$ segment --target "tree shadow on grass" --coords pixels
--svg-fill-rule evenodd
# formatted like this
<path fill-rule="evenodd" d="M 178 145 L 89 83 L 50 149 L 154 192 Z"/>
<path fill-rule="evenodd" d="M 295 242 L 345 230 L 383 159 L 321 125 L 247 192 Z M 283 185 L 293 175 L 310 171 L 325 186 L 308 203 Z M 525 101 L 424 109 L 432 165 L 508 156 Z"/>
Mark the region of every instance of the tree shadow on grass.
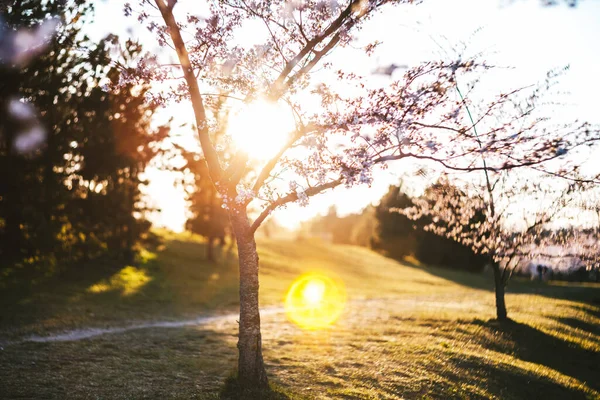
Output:
<path fill-rule="evenodd" d="M 142 329 L 121 334 L 106 335 L 79 341 L 44 343 L 23 343 L 7 346 L 0 354 L 0 392 L 3 398 L 37 398 L 54 399 L 77 398 L 105 398 L 142 399 L 189 398 L 216 399 L 228 372 L 236 365 L 237 355 L 234 339 L 229 334 L 202 328 L 185 327 L 181 328 L 160 328 Z"/>
<path fill-rule="evenodd" d="M 225 381 L 224 385 L 219 394 L 219 398 L 225 400 L 288 400 L 292 398 L 286 393 L 286 391 L 273 384 L 269 384 L 269 388 L 266 390 L 242 391 L 236 374 L 232 373 Z"/>
<path fill-rule="evenodd" d="M 451 340 L 461 338 L 490 351 L 505 354 L 509 357 L 491 355 L 482 351 L 481 355 L 456 348 L 445 357 L 443 363 L 426 367 L 439 377 L 435 385 L 424 387 L 420 393 L 401 393 L 409 398 L 427 396 L 435 398 L 488 398 L 492 396 L 503 399 L 586 399 L 599 397 L 600 383 L 597 379 L 600 375 L 600 353 L 584 349 L 577 345 L 540 331 L 528 325 L 512 321 L 506 322 L 476 320 L 457 322 L 457 328 L 438 332 Z M 581 387 L 577 382 L 555 375 L 554 371 L 583 383 Z M 519 360 L 524 361 L 531 364 L 520 364 Z"/>
<path fill-rule="evenodd" d="M 447 382 L 454 382 L 454 385 L 448 384 L 438 387 L 428 388 L 427 396 L 442 399 L 458 398 L 481 399 L 487 399 L 491 397 L 503 399 L 585 399 L 589 398 L 587 393 L 573 388 L 566 387 L 545 376 L 512 365 L 470 355 L 460 355 L 449 359 L 445 369 L 438 374 Z"/>
<path fill-rule="evenodd" d="M 600 325 L 593 324 L 582 320 L 578 318 L 564 317 L 558 317 L 554 319 L 560 323 L 586 332 L 596 336 L 600 340 Z"/>
<path fill-rule="evenodd" d="M 584 305 L 575 305 L 571 307 L 577 311 L 582 312 L 590 317 L 600 319 L 600 307 L 596 307 L 592 305 L 582 304 Z"/>
<path fill-rule="evenodd" d="M 33 333 L 42 334 L 46 331 L 72 329 L 81 327 L 126 325 L 142 320 L 187 318 L 217 309 L 235 309 L 238 304 L 237 264 L 234 255 L 222 254 L 218 262 L 209 263 L 205 261 L 205 244 L 197 241 L 168 240 L 156 245 L 152 252 L 143 252 L 139 260 L 131 265 L 115 260 L 97 260 L 63 269 L 60 273 L 40 279 L 25 275 L 3 282 L 0 299 L 0 335 L 9 337 L 27 335 Z"/>
<path fill-rule="evenodd" d="M 476 320 L 472 323 L 481 327 L 485 334 L 480 334 L 473 338 L 484 347 L 495 351 L 506 352 L 505 343 L 512 343 L 511 349 L 512 355 L 522 360 L 542 365 L 560 372 L 565 375 L 572 377 L 584 383 L 593 390 L 600 391 L 600 352 L 582 348 L 578 345 L 545 333 L 535 328 L 525 324 L 509 320 L 501 323 L 495 320 L 486 321 Z"/>

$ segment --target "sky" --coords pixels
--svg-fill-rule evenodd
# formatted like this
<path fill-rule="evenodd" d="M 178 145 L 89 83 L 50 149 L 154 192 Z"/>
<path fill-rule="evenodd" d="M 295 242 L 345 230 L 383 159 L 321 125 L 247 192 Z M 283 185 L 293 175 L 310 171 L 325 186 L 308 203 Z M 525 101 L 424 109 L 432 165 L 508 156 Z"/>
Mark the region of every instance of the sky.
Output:
<path fill-rule="evenodd" d="M 412 66 L 423 61 L 460 53 L 466 56 L 481 54 L 491 64 L 510 67 L 488 84 L 495 89 L 508 82 L 512 85 L 535 83 L 543 78 L 549 69 L 569 65 L 569 72 L 561 78 L 561 89 L 569 93 L 561 117 L 600 122 L 597 95 L 600 91 L 600 81 L 597 77 L 600 65 L 600 0 L 581 0 L 575 9 L 562 3 L 552 7 L 542 7 L 539 0 L 425 0 L 419 5 L 402 5 L 388 9 L 367 22 L 355 39 L 357 45 L 377 39 L 384 42 L 373 57 L 359 62 L 352 48 L 343 49 L 330 55 L 341 62 L 347 61 L 359 73 L 370 74 L 379 66 L 393 64 Z M 281 225 L 292 228 L 317 215 L 326 213 L 331 205 L 335 205 L 341 215 L 359 211 L 370 204 L 376 203 L 388 190 L 389 185 L 398 184 L 401 177 L 408 186 L 418 186 L 420 181 L 409 174 L 413 167 L 404 161 L 391 164 L 387 170 L 377 172 L 372 187 L 359 186 L 348 189 L 341 187 L 312 198 L 309 205 L 305 207 L 293 204 L 272 214 Z M 153 223 L 178 231 L 182 229 L 186 219 L 186 206 L 182 190 L 175 187 L 173 174 L 153 169 L 146 171 L 150 184 L 144 191 L 150 203 L 163 210 L 150 216 Z M 109 0 L 98 3 L 95 23 L 88 29 L 97 37 L 103 35 L 106 27 L 130 28 L 130 34 L 139 35 L 152 46 L 152 36 L 137 28 L 135 18 L 126 19 L 122 14 L 122 1 Z M 377 85 L 385 85 L 391 78 L 371 74 Z M 181 7 L 198 5 L 198 0 L 180 0 Z M 176 116 L 183 110 L 165 110 Z"/>

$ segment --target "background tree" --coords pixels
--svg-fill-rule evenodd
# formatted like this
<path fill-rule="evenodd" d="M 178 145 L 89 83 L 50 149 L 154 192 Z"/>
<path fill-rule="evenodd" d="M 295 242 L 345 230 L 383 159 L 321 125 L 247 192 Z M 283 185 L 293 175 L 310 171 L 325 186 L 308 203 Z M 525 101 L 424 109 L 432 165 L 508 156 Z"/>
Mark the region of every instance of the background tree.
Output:
<path fill-rule="evenodd" d="M 493 184 L 488 187 L 487 180 L 461 182 L 462 190 L 452 185 L 446 176 L 425 191 L 424 195 L 414 201 L 415 206 L 402 210 L 396 209 L 413 219 L 427 218 L 429 222 L 425 229 L 444 236 L 470 247 L 475 253 L 486 257 L 493 268 L 497 319 L 504 320 L 508 319 L 505 298 L 505 289 L 522 256 L 527 255 L 532 258 L 545 251 L 539 245 L 545 231 L 569 202 L 569 195 L 574 189 L 573 185 L 562 191 L 549 187 L 548 182 L 538 176 L 525 182 L 512 180 L 506 171 L 491 174 L 489 170 L 487 176 Z M 520 216 L 513 215 L 516 204 L 522 204 L 526 200 L 531 206 Z"/>
<path fill-rule="evenodd" d="M 376 248 L 384 251 L 390 256 L 400 260 L 407 256 L 415 253 L 418 241 L 416 227 L 413 221 L 404 215 L 399 213 L 391 213 L 390 209 L 398 208 L 402 209 L 410 207 L 413 205 L 412 201 L 409 196 L 404 193 L 401 186 L 390 186 L 387 194 L 382 197 L 379 204 L 376 208 L 375 214 L 377 221 Z"/>
<path fill-rule="evenodd" d="M 391 186 L 388 192 L 382 199 L 376 210 L 376 214 L 378 225 L 376 243 L 377 248 L 383 250 L 391 256 L 401 260 L 408 255 L 412 255 L 422 263 L 477 272 L 482 270 L 485 264 L 484 257 L 479 256 L 469 247 L 461 243 L 426 229 L 431 223 L 431 217 L 423 216 L 415 220 L 395 211 L 410 209 L 415 205 L 412 198 L 403 193 L 401 186 Z M 425 190 L 426 194 L 438 190 L 461 192 L 458 188 L 437 182 Z M 474 223 L 484 215 L 481 209 L 475 216 L 475 220 L 469 223 Z M 435 198 L 435 193 L 425 198 Z M 452 212 L 460 213 L 461 209 L 456 209 Z"/>
<path fill-rule="evenodd" d="M 194 174 L 194 188 L 188 197 L 190 204 L 190 212 L 192 215 L 186 222 L 186 230 L 187 230 L 205 237 L 207 241 L 207 247 L 206 257 L 208 261 L 214 261 L 214 246 L 216 241 L 222 247 L 225 243 L 225 239 L 226 233 L 230 230 L 229 223 L 229 218 L 227 212 L 223 207 L 222 201 L 211 180 L 205 163 L 201 160 L 196 160 L 192 159 L 187 161 L 187 168 Z"/>
<path fill-rule="evenodd" d="M 267 377 L 263 363 L 258 298 L 258 256 L 253 233 L 276 208 L 295 201 L 305 205 L 309 197 L 339 185 L 370 184 L 374 167 L 385 162 L 407 158 L 428 159 L 447 167 L 466 171 L 482 169 L 473 162 L 482 154 L 493 154 L 488 168 L 499 170 L 542 163 L 565 155 L 556 148 L 567 149 L 590 140 L 582 125 L 567 125 L 547 131 L 542 121 L 532 120 L 528 111 L 513 109 L 510 118 L 497 119 L 497 111 L 526 90 L 508 91 L 492 99 L 473 96 L 469 90 L 461 100 L 455 94 L 457 76 L 487 70 L 486 64 L 465 60 L 424 63 L 407 71 L 403 78 L 383 88 L 369 88 L 364 77 L 326 58 L 335 48 L 347 46 L 364 22 L 387 5 L 405 3 L 411 1 L 368 1 L 350 0 L 338 3 L 306 2 L 252 2 L 229 0 L 209 3 L 209 10 L 202 18 L 178 8 L 182 15 L 175 16 L 177 1 L 141 1 L 141 5 L 160 12 L 165 26 L 148 19 L 148 27 L 156 33 L 158 42 L 173 48 L 178 57 L 180 66 L 141 63 L 135 76 L 127 77 L 134 81 L 164 80 L 164 69 L 177 70 L 186 84 L 169 89 L 168 99 L 190 99 L 200 143 L 210 176 L 228 210 L 238 249 L 240 272 L 240 301 L 238 378 L 242 389 L 247 391 L 267 389 Z M 205 98 L 225 92 L 248 103 L 258 99 L 288 105 L 296 121 L 296 129 L 287 137 L 284 145 L 257 170 L 248 165 L 248 149 L 240 149 L 230 162 L 224 163 L 211 141 L 209 128 L 215 121 L 206 111 Z M 256 45 L 240 46 L 235 39 L 249 23 L 265 28 Z M 485 111 L 474 124 L 461 116 L 463 105 L 474 101 Z M 248 207 L 253 200 L 263 209 L 253 223 L 248 220 Z M 317 65 L 328 67 L 329 75 L 321 80 L 314 70 Z M 247 135 L 259 138 L 261 127 L 248 127 Z M 471 128 L 476 123 L 483 128 L 480 135 L 474 135 Z M 307 107 L 308 102 L 321 104 L 317 111 Z M 376 48 L 374 43 L 364 49 L 368 55 Z M 142 10 L 141 19 L 149 16 L 150 11 Z M 481 147 L 481 136 L 485 137 L 487 146 Z"/>
<path fill-rule="evenodd" d="M 144 210 L 139 188 L 140 174 L 158 151 L 156 144 L 167 135 L 166 127 L 152 128 L 149 124 L 154 108 L 146 103 L 145 94 L 149 86 L 126 84 L 116 91 L 102 88 L 113 78 L 116 82 L 142 48 L 130 40 L 121 48 L 116 37 L 110 36 L 94 45 L 80 30 L 93 9 L 85 2 L 10 2 L 6 29 L 11 31 L 43 25 L 49 14 L 56 16 L 63 21 L 53 37 L 48 35 L 46 50 L 26 65 L 8 64 L 1 67 L 0 95 L 5 113 L 12 108 L 20 109 L 18 116 L 37 115 L 22 135 L 18 136 L 19 129 L 13 118 L 0 119 L 0 229 L 1 256 L 6 265 L 16 262 L 38 263 L 81 260 L 107 253 L 131 261 L 134 242 L 150 227 L 141 217 Z"/>
<path fill-rule="evenodd" d="M 225 238 L 228 234 L 234 241 L 227 211 L 224 207 L 221 195 L 216 189 L 211 179 L 207 164 L 198 152 L 189 150 L 181 146 L 177 146 L 185 160 L 185 164 L 180 170 L 186 175 L 191 175 L 192 179 L 187 186 L 187 198 L 191 215 L 186 222 L 186 230 L 200 235 L 206 238 L 206 257 L 208 261 L 214 261 L 214 246 L 216 241 L 222 247 L 225 243 Z M 215 119 L 217 123 L 210 127 L 210 136 L 217 149 L 220 159 L 226 162 L 232 158 L 232 146 L 227 142 L 226 131 L 229 115 L 229 111 L 225 106 L 226 93 L 222 96 L 217 96 L 208 100 L 207 105 Z"/>
<path fill-rule="evenodd" d="M 338 217 L 336 206 L 331 206 L 326 215 L 313 219 L 310 223 L 310 232 L 313 234 L 326 235 L 330 237 L 332 242 L 338 244 L 349 244 L 370 247 L 375 231 L 376 221 L 374 217 L 374 208 L 371 206 L 364 208 L 360 213 L 350 214 L 343 217 Z"/>

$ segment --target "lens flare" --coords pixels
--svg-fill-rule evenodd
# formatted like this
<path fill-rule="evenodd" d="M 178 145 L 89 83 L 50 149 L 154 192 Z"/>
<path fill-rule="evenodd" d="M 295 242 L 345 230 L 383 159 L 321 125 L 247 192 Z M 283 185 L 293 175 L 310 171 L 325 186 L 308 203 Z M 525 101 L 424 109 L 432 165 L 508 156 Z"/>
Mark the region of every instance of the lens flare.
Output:
<path fill-rule="evenodd" d="M 303 329 L 313 330 L 322 329 L 334 323 L 340 316 L 344 308 L 346 301 L 346 295 L 344 287 L 342 283 L 324 275 L 318 274 L 307 274 L 299 278 L 293 283 L 288 292 L 285 299 L 285 307 L 287 318 Z"/>
<path fill-rule="evenodd" d="M 313 305 L 317 305 L 323 300 L 323 296 L 326 288 L 324 282 L 316 279 L 306 284 L 303 290 L 302 294 L 307 303 Z"/>

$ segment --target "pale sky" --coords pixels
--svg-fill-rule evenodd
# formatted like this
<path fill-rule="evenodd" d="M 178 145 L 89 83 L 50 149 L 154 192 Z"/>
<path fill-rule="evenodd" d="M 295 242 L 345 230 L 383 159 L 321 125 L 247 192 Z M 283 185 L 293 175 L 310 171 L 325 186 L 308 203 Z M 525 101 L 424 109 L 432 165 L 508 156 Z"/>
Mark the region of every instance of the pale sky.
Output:
<path fill-rule="evenodd" d="M 570 64 L 570 71 L 561 79 L 561 88 L 571 93 L 567 101 L 573 105 L 564 109 L 564 117 L 578 118 L 600 123 L 597 97 L 600 92 L 600 81 L 597 77 L 600 63 L 600 0 L 581 0 L 575 9 L 562 4 L 552 7 L 542 7 L 540 0 L 516 0 L 505 6 L 506 0 L 424 0 L 422 4 L 389 8 L 383 13 L 368 21 L 357 37 L 357 44 L 377 39 L 384 42 L 371 59 L 358 62 L 353 49 L 344 49 L 333 54 L 340 61 L 348 60 L 358 72 L 368 74 L 379 65 L 399 64 L 410 66 L 429 59 L 438 59 L 445 54 L 454 55 L 453 48 L 463 52 L 467 56 L 483 52 L 484 58 L 492 64 L 516 68 L 489 85 L 501 85 L 504 81 L 516 85 L 532 83 L 543 79 L 549 69 Z M 389 184 L 397 184 L 402 175 L 409 185 L 418 181 L 405 176 L 411 165 L 403 161 L 390 165 L 388 170 L 377 173 L 372 187 L 361 186 L 348 189 L 341 187 L 311 199 L 309 206 L 303 207 L 293 204 L 272 214 L 283 226 L 292 227 L 319 214 L 325 213 L 331 205 L 336 205 L 340 214 L 356 212 L 368 205 L 377 202 L 387 191 Z M 170 173 L 150 170 L 147 175 L 151 182 L 146 191 L 149 200 L 164 211 L 151 217 L 153 222 L 180 231 L 186 219 L 185 202 L 181 191 L 174 187 L 174 177 Z M 90 29 L 94 35 L 101 35 L 106 26 L 124 28 L 138 24 L 135 18 L 123 19 L 121 1 L 112 0 L 98 3 L 96 22 Z M 385 84 L 388 77 L 372 76 L 380 84 Z M 152 35 L 142 33 L 143 40 L 151 45 Z M 166 112 L 177 115 L 177 109 Z M 141 31 L 134 28 L 135 34 Z"/>

